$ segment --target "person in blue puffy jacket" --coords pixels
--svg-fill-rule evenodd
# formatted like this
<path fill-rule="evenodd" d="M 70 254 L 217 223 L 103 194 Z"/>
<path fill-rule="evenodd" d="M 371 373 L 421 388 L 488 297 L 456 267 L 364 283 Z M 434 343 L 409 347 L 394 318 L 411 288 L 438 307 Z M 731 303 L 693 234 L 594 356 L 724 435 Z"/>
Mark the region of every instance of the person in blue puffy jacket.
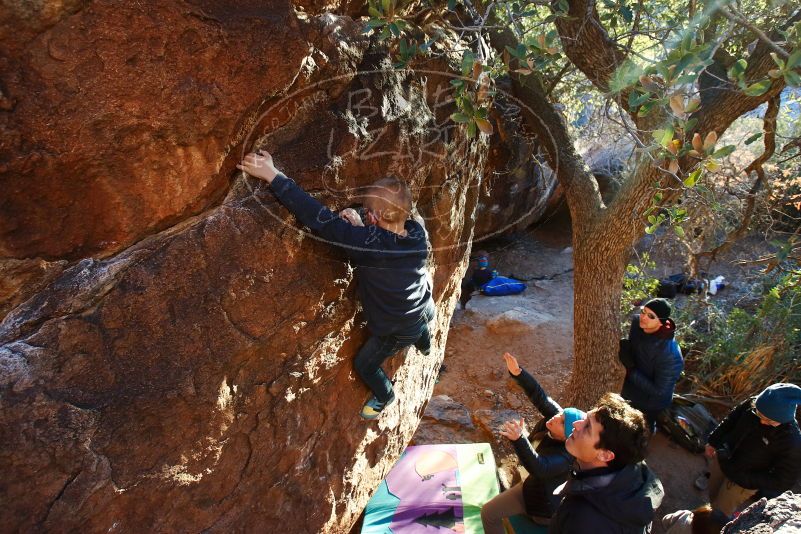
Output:
<path fill-rule="evenodd" d="M 634 407 L 644 413 L 652 432 L 656 429 L 656 419 L 659 413 L 671 405 L 674 389 L 683 369 L 684 363 L 680 348 L 674 337 L 676 326 L 670 317 L 671 307 L 665 299 L 656 298 L 645 302 L 640 308 L 639 317 L 633 320 L 627 342 L 621 342 L 621 360 L 626 367 L 626 376 L 621 394 Z"/>

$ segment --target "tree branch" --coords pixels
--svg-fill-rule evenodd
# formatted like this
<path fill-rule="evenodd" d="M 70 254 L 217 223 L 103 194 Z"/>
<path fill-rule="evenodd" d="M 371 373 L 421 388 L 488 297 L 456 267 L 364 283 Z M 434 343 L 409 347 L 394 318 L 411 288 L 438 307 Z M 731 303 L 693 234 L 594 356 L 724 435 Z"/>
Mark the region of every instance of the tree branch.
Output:
<path fill-rule="evenodd" d="M 738 12 L 732 8 L 733 13 L 728 10 L 725 6 L 722 5 L 717 8 L 721 14 L 733 22 L 746 28 L 754 33 L 760 40 L 774 51 L 783 57 L 788 58 L 790 54 L 772 40 L 761 30 L 755 25 L 750 22 L 746 19 Z"/>
<path fill-rule="evenodd" d="M 577 152 L 564 119 L 548 99 L 540 77 L 537 73 L 526 76 L 510 73 L 513 93 L 521 107 L 525 127 L 535 134 L 543 149 L 547 160 L 565 192 L 565 197 L 572 216 L 574 230 L 579 232 L 586 231 L 597 218 L 601 211 L 602 201 L 597 182 Z M 493 48 L 501 54 L 507 46 L 514 49 L 520 43 L 509 28 L 490 31 L 490 42 Z"/>
<path fill-rule="evenodd" d="M 727 234 L 726 239 L 718 246 L 710 250 L 692 254 L 691 265 L 692 275 L 694 275 L 702 258 L 709 258 L 709 262 L 717 260 L 718 255 L 730 249 L 734 243 L 745 235 L 749 227 L 755 211 L 756 201 L 756 195 L 765 184 L 766 180 L 763 164 L 775 153 L 776 145 L 775 139 L 776 127 L 776 121 L 780 105 L 780 94 L 770 100 L 763 120 L 764 142 L 764 152 L 745 168 L 745 172 L 749 174 L 753 171 L 758 175 L 746 197 L 746 203 L 739 226 Z"/>
<path fill-rule="evenodd" d="M 594 0 L 570 0 L 568 17 L 558 17 L 554 23 L 560 36 L 561 43 L 566 56 L 598 89 L 605 93 L 610 92 L 609 84 L 615 71 L 626 60 L 626 54 L 608 34 L 600 21 Z M 627 101 L 630 90 L 627 89 L 616 95 L 616 102 L 626 109 L 621 103 Z M 636 124 L 639 118 L 633 113 L 632 118 Z"/>
<path fill-rule="evenodd" d="M 785 86 L 784 79 L 780 77 L 773 82 L 769 90 L 762 95 L 751 97 L 744 94 L 737 86 L 725 79 L 725 68 L 719 68 L 717 74 L 721 79 L 719 83 L 710 83 L 707 78 L 704 89 L 714 93 L 714 97 L 702 98 L 702 106 L 693 116 L 698 118 L 698 123 L 696 131 L 705 136 L 707 132 L 716 131 L 719 136 L 729 127 L 731 123 L 743 114 L 756 108 L 781 93 Z M 748 59 L 748 67 L 745 73 L 745 80 L 754 81 L 764 79 L 768 76 L 768 72 L 776 66 L 770 56 L 771 46 L 760 40 Z M 785 21 L 781 28 L 787 28 L 801 19 L 801 8 Z M 778 29 L 770 32 L 770 37 L 778 36 Z"/>

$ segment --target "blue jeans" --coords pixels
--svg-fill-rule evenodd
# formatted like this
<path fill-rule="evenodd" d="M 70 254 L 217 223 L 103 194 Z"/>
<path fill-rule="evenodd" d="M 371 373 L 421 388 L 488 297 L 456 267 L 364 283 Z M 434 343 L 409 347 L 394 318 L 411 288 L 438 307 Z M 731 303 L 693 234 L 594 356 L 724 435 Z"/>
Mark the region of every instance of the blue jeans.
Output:
<path fill-rule="evenodd" d="M 430 333 L 428 325 L 428 319 L 424 317 L 414 326 L 394 334 L 383 336 L 377 336 L 371 335 L 355 357 L 354 366 L 358 374 L 361 378 L 372 391 L 377 400 L 382 403 L 387 404 L 394 399 L 392 384 L 386 374 L 381 367 L 382 363 L 401 349 L 414 345 L 424 356 L 429 354 L 431 346 Z"/>

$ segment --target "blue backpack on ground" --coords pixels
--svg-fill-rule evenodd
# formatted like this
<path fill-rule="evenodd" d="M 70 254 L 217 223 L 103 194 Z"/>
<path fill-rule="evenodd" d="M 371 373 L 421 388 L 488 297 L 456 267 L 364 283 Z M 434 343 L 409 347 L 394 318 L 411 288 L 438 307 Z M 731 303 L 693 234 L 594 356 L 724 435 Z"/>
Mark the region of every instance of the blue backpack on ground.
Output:
<path fill-rule="evenodd" d="M 525 283 L 521 281 L 501 276 L 497 276 L 482 286 L 480 291 L 487 296 L 501 296 L 518 294 L 524 291 L 527 287 Z"/>

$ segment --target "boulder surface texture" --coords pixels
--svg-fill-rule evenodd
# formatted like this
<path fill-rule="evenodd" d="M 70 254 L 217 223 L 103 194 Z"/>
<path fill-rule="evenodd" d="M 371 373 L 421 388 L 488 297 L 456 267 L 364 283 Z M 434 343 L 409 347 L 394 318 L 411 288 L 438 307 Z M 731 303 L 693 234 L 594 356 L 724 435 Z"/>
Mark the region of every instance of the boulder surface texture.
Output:
<path fill-rule="evenodd" d="M 538 217 L 554 191 L 553 181 L 537 170 L 520 171 L 532 149 L 482 136 L 468 140 L 464 126 L 453 124 L 452 66 L 437 57 L 413 70 L 393 70 L 386 49 L 363 33 L 358 7 L 278 1 L 210 0 L 12 2 L 0 6 L 0 319 L 0 518 L 5 532 L 349 532 L 369 498 L 409 442 L 433 388 L 466 259 L 485 206 L 523 190 L 533 200 L 515 213 L 495 209 L 485 233 Z M 428 358 L 411 348 L 390 360 L 398 401 L 375 422 L 365 423 L 357 415 L 369 392 L 352 370 L 352 358 L 367 335 L 356 294 L 353 270 L 342 251 L 304 230 L 263 184 L 236 171 L 235 164 L 253 148 L 268 148 L 283 171 L 324 203 L 338 210 L 357 202 L 360 189 L 389 172 L 408 182 L 432 243 L 430 266 L 438 314 L 432 325 L 434 349 Z M 513 129 L 515 123 L 499 118 L 498 128 Z"/>

